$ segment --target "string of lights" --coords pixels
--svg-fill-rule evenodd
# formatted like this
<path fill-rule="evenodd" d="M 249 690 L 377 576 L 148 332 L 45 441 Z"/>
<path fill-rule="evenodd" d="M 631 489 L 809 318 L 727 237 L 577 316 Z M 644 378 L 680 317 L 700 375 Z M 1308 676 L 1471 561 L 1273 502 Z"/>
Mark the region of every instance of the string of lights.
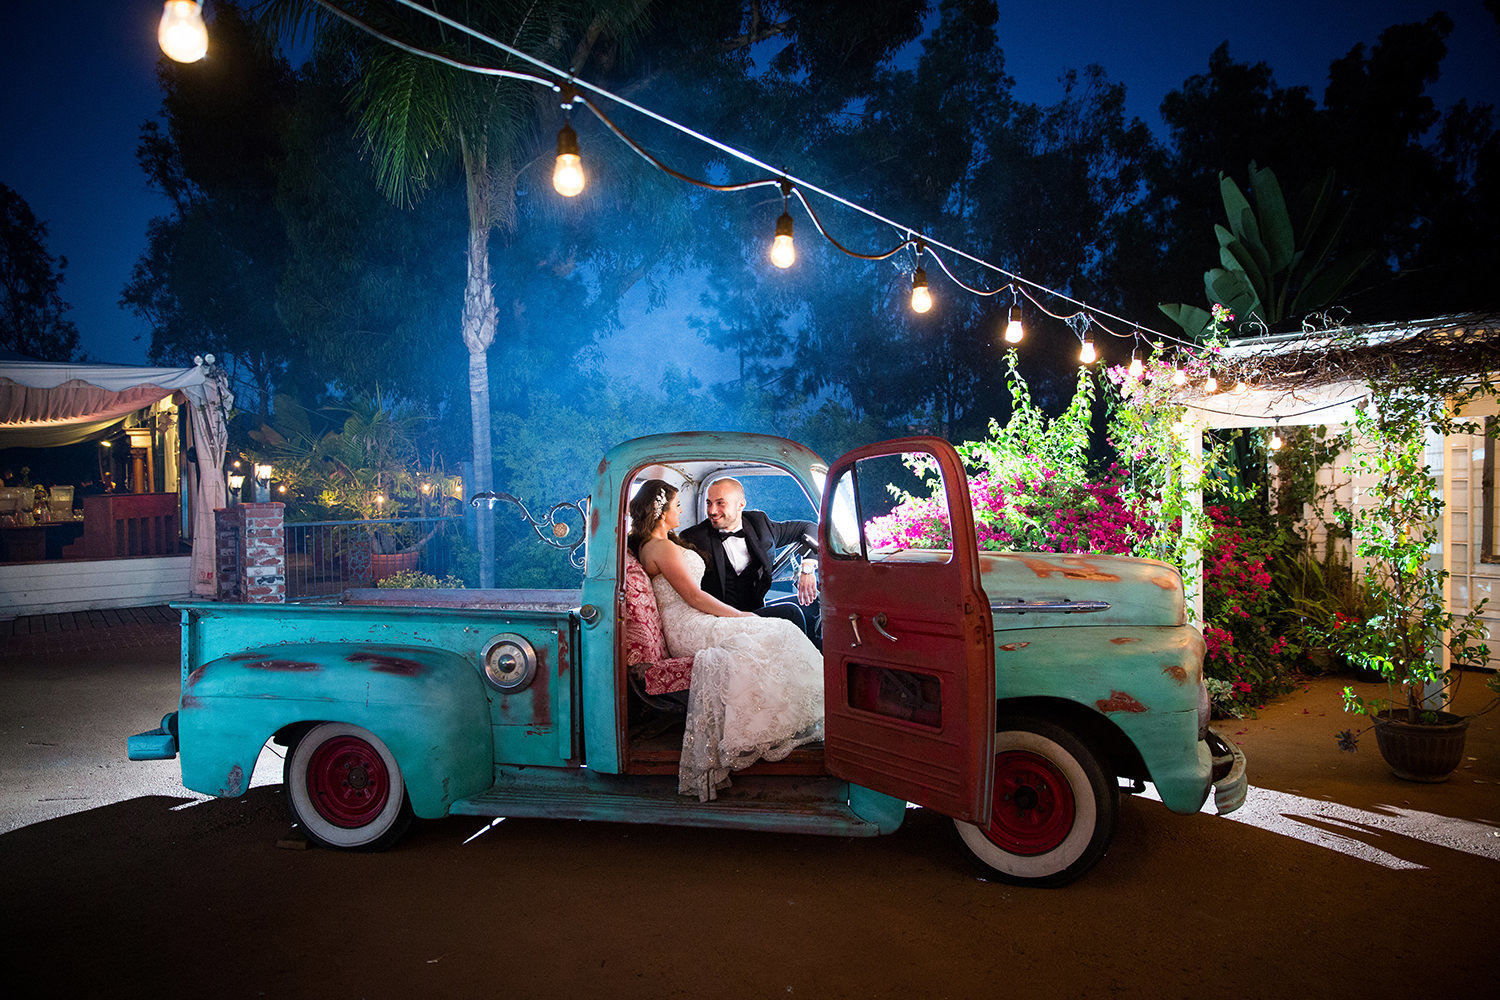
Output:
<path fill-rule="evenodd" d="M 924 313 L 932 309 L 933 299 L 922 257 L 927 253 L 950 281 L 971 294 L 985 298 L 1011 292 L 1004 332 L 1005 343 L 1015 345 L 1023 339 L 1021 299 L 1045 315 L 1066 322 L 1080 340 L 1080 361 L 1089 365 L 1098 359 L 1090 331 L 1095 326 L 1114 337 L 1134 340 L 1130 375 L 1139 377 L 1143 368 L 1137 350 L 1143 338 L 1191 354 L 1200 344 L 1146 327 L 1016 273 L 783 170 L 779 170 L 748 153 L 576 76 L 576 70 L 564 70 L 413 0 L 392 0 L 397 4 L 510 56 L 540 72 L 532 72 L 470 63 L 396 39 L 328 0 L 316 0 L 319 6 L 359 30 L 406 53 L 431 60 L 454 69 L 545 86 L 558 94 L 565 119 L 558 134 L 554 187 L 563 197 L 576 197 L 586 186 L 581 151 L 569 117 L 576 104 L 587 108 L 604 127 L 655 168 L 680 181 L 716 192 L 735 192 L 778 185 L 783 199 L 783 211 L 777 220 L 769 259 L 778 268 L 790 268 L 796 259 L 790 201 L 794 194 L 821 236 L 842 253 L 865 261 L 887 260 L 909 247 L 916 247 L 910 303 L 915 312 Z M 674 168 L 646 149 L 602 110 L 594 96 L 634 112 L 768 174 L 748 181 L 720 184 L 696 178 Z M 808 199 L 809 194 L 822 197 L 904 234 L 893 248 L 865 253 L 846 246 L 829 231 Z M 201 0 L 166 0 L 160 33 L 163 49 L 172 58 L 190 62 L 204 55 L 195 41 L 182 48 L 186 59 L 167 47 L 169 16 L 174 26 L 195 16 L 201 31 Z M 1003 278 L 1005 283 L 989 291 L 959 277 L 938 250 Z M 1049 310 L 1043 300 L 1067 303 L 1076 309 L 1071 314 Z M 1210 371 L 1205 389 L 1214 392 L 1217 385 Z M 1128 332 L 1112 329 L 1105 319 L 1129 328 Z M 1186 383 L 1180 366 L 1174 370 Z"/>
<path fill-rule="evenodd" d="M 554 76 L 562 82 L 550 84 L 555 91 L 564 92 L 566 88 L 585 90 L 655 121 L 748 164 L 776 175 L 779 179 L 764 178 L 746 183 L 742 188 L 716 186 L 675 171 L 648 154 L 600 111 L 593 101 L 583 101 L 611 131 L 669 175 L 706 188 L 722 190 L 746 189 L 780 182 L 785 199 L 794 192 L 823 237 L 847 255 L 866 260 L 886 259 L 920 240 L 951 280 L 973 294 L 994 295 L 1006 287 L 988 293 L 960 280 L 932 249 L 937 247 L 1006 279 L 1014 294 L 1025 288 L 1077 307 L 1078 312 L 1090 316 L 1094 324 L 1117 338 L 1148 336 L 1161 343 L 1170 343 L 1187 350 L 1198 346 L 1192 341 L 1148 328 L 1008 270 L 960 248 L 945 243 L 914 227 L 905 225 L 856 202 L 772 166 L 750 154 L 598 86 L 577 78 L 575 70 L 566 72 L 538 58 L 424 6 L 414 0 L 394 0 L 398 4 L 419 13 Z M 854 251 L 837 241 L 823 226 L 803 192 L 815 193 L 908 235 L 904 241 L 888 252 L 867 254 Z M 789 268 L 796 258 L 792 248 L 792 219 L 785 209 L 778 219 L 773 250 L 773 263 Z M 1119 333 L 1100 321 L 1105 318 L 1132 327 L 1133 333 Z M 1006 333 L 1019 329 L 1018 321 L 1008 317 Z M 336 11 L 330 0 L 316 0 L 322 6 Z M 1028 292 L 1027 299 L 1039 306 L 1037 298 Z M 930 309 L 930 288 L 925 298 Z M 1057 314 L 1043 309 L 1048 315 L 1060 318 Z M 914 291 L 918 277 L 913 273 Z"/>

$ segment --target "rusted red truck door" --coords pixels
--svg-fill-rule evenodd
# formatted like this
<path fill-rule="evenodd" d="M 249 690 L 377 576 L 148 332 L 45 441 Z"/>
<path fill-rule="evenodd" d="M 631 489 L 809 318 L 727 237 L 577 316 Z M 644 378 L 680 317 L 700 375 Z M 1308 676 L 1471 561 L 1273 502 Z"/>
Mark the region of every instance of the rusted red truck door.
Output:
<path fill-rule="evenodd" d="M 966 821 L 989 822 L 995 707 L 993 637 L 989 604 L 981 585 L 972 508 L 961 460 L 951 446 L 938 438 L 897 439 L 860 448 L 840 458 L 831 468 L 823 498 L 820 525 L 826 712 L 825 763 L 831 774 Z M 952 538 L 893 543 L 891 483 L 921 497 L 940 479 L 931 502 L 946 507 Z"/>

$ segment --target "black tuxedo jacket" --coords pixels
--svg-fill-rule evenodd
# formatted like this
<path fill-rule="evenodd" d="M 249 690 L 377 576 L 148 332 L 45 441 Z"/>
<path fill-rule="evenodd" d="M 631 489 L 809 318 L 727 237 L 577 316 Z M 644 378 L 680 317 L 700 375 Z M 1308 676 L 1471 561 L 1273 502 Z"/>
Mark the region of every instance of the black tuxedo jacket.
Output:
<path fill-rule="evenodd" d="M 746 509 L 741 516 L 750 562 L 746 572 L 752 575 L 750 590 L 754 597 L 754 605 L 738 608 L 745 611 L 755 611 L 764 606 L 764 596 L 771 586 L 771 570 L 774 548 L 793 543 L 804 535 L 817 539 L 817 524 L 810 521 L 771 521 L 763 511 Z M 679 537 L 705 554 L 705 573 L 701 585 L 704 591 L 719 600 L 725 600 L 725 576 L 732 571 L 725 554 L 721 537 L 710 521 L 705 520 L 680 532 Z"/>

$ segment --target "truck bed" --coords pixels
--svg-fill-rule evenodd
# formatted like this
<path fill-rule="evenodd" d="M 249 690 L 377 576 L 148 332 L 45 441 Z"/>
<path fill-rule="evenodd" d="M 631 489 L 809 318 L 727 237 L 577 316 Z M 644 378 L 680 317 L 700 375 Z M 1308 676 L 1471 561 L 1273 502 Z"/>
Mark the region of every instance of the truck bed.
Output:
<path fill-rule="evenodd" d="M 345 591 L 340 603 L 356 606 L 414 607 L 495 610 L 567 611 L 580 607 L 582 590 L 500 589 L 399 589 L 357 588 Z"/>

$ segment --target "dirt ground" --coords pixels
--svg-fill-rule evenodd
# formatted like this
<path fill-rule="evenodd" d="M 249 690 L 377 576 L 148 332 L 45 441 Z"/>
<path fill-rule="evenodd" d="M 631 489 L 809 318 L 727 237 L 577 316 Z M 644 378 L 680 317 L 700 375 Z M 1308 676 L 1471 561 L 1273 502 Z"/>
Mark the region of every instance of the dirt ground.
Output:
<path fill-rule="evenodd" d="M 1338 752 L 1332 733 L 1351 724 L 1339 709 L 1338 679 L 1318 679 L 1249 720 L 1221 726 L 1248 753 L 1252 786 L 1248 806 L 1229 817 L 1173 815 L 1145 797 L 1127 798 L 1109 855 L 1080 882 L 1060 890 L 1021 890 L 975 876 L 945 819 L 918 809 L 888 838 L 852 839 L 521 819 L 420 821 L 396 849 L 376 856 L 278 848 L 289 829 L 274 765 L 241 800 L 201 801 L 179 788 L 175 762 L 126 762 L 123 737 L 151 727 L 175 703 L 177 660 L 173 629 L 138 645 L 111 643 L 106 633 L 68 656 L 0 649 L 0 981 L 12 997 L 820 997 L 1500 997 L 1500 710 L 1474 721 L 1464 767 L 1443 785 L 1408 784 L 1389 775 L 1369 736 L 1355 755 Z M 1481 705 L 1487 692 L 1470 676 L 1460 707 Z"/>

